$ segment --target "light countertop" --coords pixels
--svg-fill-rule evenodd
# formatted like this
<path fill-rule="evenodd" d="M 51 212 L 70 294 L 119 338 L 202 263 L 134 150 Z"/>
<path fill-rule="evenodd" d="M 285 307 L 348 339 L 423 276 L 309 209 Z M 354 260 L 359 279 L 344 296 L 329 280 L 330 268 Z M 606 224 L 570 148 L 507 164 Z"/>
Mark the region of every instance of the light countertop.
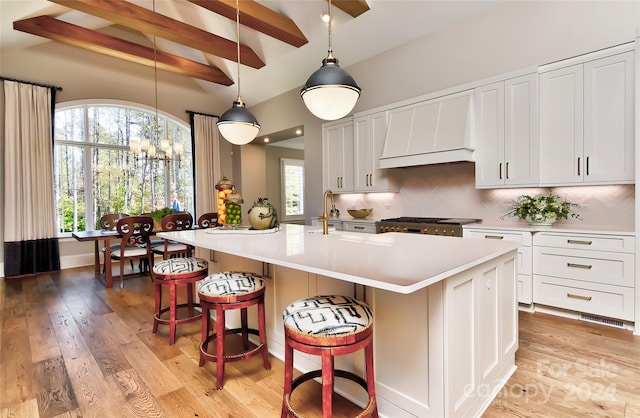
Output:
<path fill-rule="evenodd" d="M 518 244 L 511 242 L 401 233 L 367 234 L 342 231 L 333 231 L 323 236 L 321 228 L 283 223 L 276 232 L 255 234 L 211 233 L 206 230 L 195 230 L 157 233 L 162 237 L 204 248 L 364 285 L 405 294 L 418 290 L 516 249 Z"/>
<path fill-rule="evenodd" d="M 636 236 L 633 227 L 625 226 L 596 225 L 579 222 L 563 223 L 557 223 L 552 226 L 532 226 L 524 222 L 511 221 L 511 222 L 480 223 L 464 225 L 463 229 L 498 229 L 518 231 L 541 232 L 583 233 L 584 234 L 592 233 L 609 234 L 627 235 Z"/>

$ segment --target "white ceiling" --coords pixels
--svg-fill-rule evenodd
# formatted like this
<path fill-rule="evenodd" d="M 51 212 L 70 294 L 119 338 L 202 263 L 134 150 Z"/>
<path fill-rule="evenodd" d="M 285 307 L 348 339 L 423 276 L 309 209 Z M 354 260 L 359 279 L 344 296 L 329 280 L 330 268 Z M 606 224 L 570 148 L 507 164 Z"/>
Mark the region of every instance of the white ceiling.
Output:
<path fill-rule="evenodd" d="M 505 0 L 486 1 L 482 0 L 367 0 L 371 9 L 355 19 L 333 6 L 332 13 L 334 20 L 332 27 L 333 50 L 341 65 L 345 67 L 425 35 L 466 17 L 491 7 Z M 241 65 L 240 71 L 242 96 L 248 107 L 303 85 L 310 74 L 320 67 L 322 59 L 327 55 L 328 43 L 327 26 L 319 18 L 327 9 L 327 2 L 322 0 L 258 0 L 264 5 L 289 17 L 298 25 L 309 41 L 306 45 L 296 48 L 245 27 L 240 28 L 241 43 L 250 46 L 267 64 L 260 70 Z M 46 14 L 65 21 L 93 29 L 100 29 L 110 25 L 107 21 L 43 0 L 0 0 L 0 48 L 22 48 L 41 43 L 53 42 L 44 38 L 13 30 L 13 21 Z M 139 0 L 129 0 L 139 5 L 234 41 L 236 37 L 235 22 L 183 0 Z M 156 42 L 159 49 L 197 61 L 218 66 L 233 80 L 237 79 L 236 61 L 225 60 L 158 38 Z M 236 98 L 237 84 L 227 87 L 200 80 L 195 81 L 220 104 L 223 109 Z M 76 48 L 69 46 L 70 51 Z"/>

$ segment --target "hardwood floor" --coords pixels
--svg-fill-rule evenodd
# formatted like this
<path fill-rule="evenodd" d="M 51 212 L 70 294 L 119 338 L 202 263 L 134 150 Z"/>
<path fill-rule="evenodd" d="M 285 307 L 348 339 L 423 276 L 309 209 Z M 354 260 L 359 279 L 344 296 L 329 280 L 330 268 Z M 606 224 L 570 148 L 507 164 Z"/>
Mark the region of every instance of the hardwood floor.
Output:
<path fill-rule="evenodd" d="M 0 280 L 0 417 L 222 417 L 279 417 L 283 375 L 282 361 L 272 357 L 272 371 L 264 370 L 260 356 L 227 365 L 224 390 L 215 391 L 215 363 L 198 367 L 199 322 L 178 326 L 176 345 L 168 346 L 168 328 L 160 326 L 158 336 L 151 333 L 153 314 L 153 289 L 149 276 L 126 280 L 124 289 L 105 289 L 93 276 L 93 267 L 86 267 L 22 279 Z M 520 313 L 520 346 L 517 356 L 518 369 L 485 413 L 484 417 L 640 417 L 640 339 L 629 332 L 605 326 L 540 314 Z M 296 393 L 296 406 L 309 417 L 320 417 L 319 385 L 308 381 Z M 347 401 L 338 399 L 334 417 L 354 416 L 360 410 Z"/>

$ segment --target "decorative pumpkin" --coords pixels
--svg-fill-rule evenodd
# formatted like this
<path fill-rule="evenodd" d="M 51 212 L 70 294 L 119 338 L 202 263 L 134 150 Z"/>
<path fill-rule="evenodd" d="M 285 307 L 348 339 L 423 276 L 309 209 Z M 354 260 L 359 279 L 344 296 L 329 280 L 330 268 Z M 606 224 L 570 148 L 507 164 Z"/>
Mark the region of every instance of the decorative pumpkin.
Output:
<path fill-rule="evenodd" d="M 248 210 L 249 218 L 249 222 L 252 228 L 257 230 L 274 228 L 278 226 L 277 212 L 275 207 L 268 201 L 268 198 L 260 198 L 254 202 L 252 207 Z"/>

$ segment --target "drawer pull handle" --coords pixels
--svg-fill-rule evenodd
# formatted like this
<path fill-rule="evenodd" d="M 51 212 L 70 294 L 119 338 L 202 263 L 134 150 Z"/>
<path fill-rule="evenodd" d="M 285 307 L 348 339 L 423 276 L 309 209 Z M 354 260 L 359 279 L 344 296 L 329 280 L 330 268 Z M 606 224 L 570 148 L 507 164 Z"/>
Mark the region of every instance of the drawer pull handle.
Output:
<path fill-rule="evenodd" d="M 493 235 L 484 235 L 484 238 L 487 239 L 494 239 L 501 240 L 505 238 L 503 236 Z"/>
<path fill-rule="evenodd" d="M 567 267 L 579 268 L 586 269 L 591 269 L 592 267 L 592 265 L 588 265 L 571 263 L 567 263 Z"/>
<path fill-rule="evenodd" d="M 592 241 L 580 240 L 575 240 L 569 239 L 568 238 L 567 243 L 572 244 L 589 245 L 593 244 L 592 243 Z"/>
<path fill-rule="evenodd" d="M 364 230 L 366 228 L 362 226 L 355 226 L 352 228 L 360 230 Z"/>
<path fill-rule="evenodd" d="M 591 301 L 592 297 L 590 296 L 586 296 L 573 294 L 571 293 L 567 293 L 567 297 L 572 298 L 588 301 Z"/>

